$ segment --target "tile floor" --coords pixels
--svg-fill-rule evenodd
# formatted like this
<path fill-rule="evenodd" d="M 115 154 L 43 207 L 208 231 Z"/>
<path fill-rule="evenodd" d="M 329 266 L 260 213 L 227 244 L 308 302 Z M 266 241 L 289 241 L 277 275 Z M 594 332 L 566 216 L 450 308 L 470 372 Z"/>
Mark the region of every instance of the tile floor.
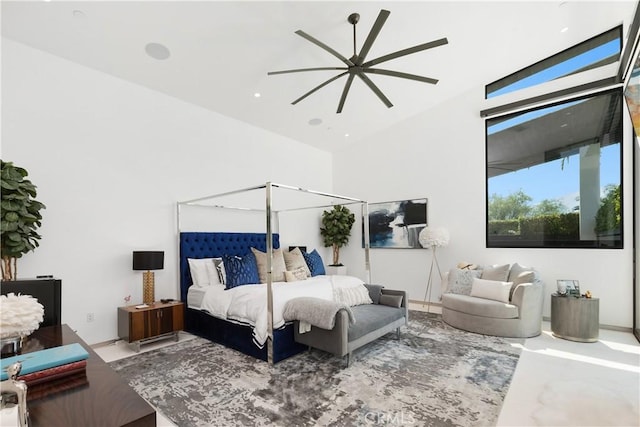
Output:
<path fill-rule="evenodd" d="M 543 322 L 543 332 L 540 336 L 526 340 L 511 384 L 497 422 L 497 426 L 640 426 L 640 345 L 633 335 L 629 333 L 601 329 L 598 343 L 579 343 L 557 338 L 551 334 L 549 322 Z M 136 354 L 125 342 L 111 344 L 93 348 L 107 362 Z M 142 346 L 142 352 L 173 344 L 172 339 Z M 158 426 L 175 426 L 158 411 L 157 416 Z M 411 309 L 427 309 L 420 304 L 412 304 Z M 431 304 L 430 311 L 439 313 L 439 307 Z M 181 340 L 193 338 L 189 334 L 181 333 Z"/>

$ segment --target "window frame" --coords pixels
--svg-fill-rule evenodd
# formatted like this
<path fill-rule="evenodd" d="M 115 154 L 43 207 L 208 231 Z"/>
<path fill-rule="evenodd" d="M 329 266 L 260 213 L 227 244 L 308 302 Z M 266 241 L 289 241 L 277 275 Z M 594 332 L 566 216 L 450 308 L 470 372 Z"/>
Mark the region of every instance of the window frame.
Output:
<path fill-rule="evenodd" d="M 625 52 L 623 52 L 623 29 L 621 24 L 611 29 L 603 32 L 584 41 L 574 45 L 555 54 L 538 61 L 535 63 L 485 85 L 484 99 L 494 99 L 500 96 L 535 86 L 589 70 L 620 61 Z M 596 47 L 602 45 L 596 41 L 603 39 L 609 42 L 617 40 L 619 45 L 617 54 L 606 58 L 600 61 L 577 70 L 573 70 L 568 74 L 496 95 L 491 96 L 491 94 L 530 77 L 534 75 L 587 52 Z M 490 92 L 490 87 L 500 85 L 500 87 Z"/>

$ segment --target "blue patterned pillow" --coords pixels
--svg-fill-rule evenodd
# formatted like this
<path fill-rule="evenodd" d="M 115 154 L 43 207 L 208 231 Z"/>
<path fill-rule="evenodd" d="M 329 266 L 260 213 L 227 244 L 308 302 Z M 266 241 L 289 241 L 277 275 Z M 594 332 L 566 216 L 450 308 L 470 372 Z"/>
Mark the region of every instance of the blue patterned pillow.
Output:
<path fill-rule="evenodd" d="M 310 253 L 303 252 L 303 256 L 308 266 L 311 273 L 311 276 L 326 275 L 324 266 L 323 261 L 319 253 L 315 249 Z"/>
<path fill-rule="evenodd" d="M 224 255 L 222 258 L 226 273 L 226 289 L 230 289 L 234 287 L 249 284 L 256 284 L 260 283 L 257 265 L 255 257 L 252 253 L 250 253 L 242 257 Z"/>

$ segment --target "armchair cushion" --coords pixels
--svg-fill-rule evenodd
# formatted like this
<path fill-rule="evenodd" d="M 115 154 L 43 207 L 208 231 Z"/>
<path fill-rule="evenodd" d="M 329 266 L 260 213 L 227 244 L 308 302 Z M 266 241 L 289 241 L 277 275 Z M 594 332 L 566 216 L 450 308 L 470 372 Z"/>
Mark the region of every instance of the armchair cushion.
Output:
<path fill-rule="evenodd" d="M 488 318 L 507 319 L 517 319 L 519 314 L 518 307 L 514 305 L 500 302 L 493 300 L 463 295 L 451 294 L 445 294 L 443 297 L 443 306 L 450 310 L 470 315 Z"/>
<path fill-rule="evenodd" d="M 509 282 L 513 282 L 511 289 L 509 298 L 511 299 L 514 291 L 517 285 L 525 283 L 533 283 L 537 279 L 535 270 L 531 267 L 525 267 L 515 263 L 511 268 L 508 279 Z"/>
<path fill-rule="evenodd" d="M 509 263 L 504 265 L 497 265 L 484 267 L 482 273 L 481 278 L 487 280 L 491 280 L 504 282 L 508 281 L 510 267 Z"/>
<path fill-rule="evenodd" d="M 512 287 L 513 283 L 509 282 L 489 280 L 474 278 L 470 295 L 476 297 L 494 300 L 507 303 L 509 302 L 510 291 Z"/>

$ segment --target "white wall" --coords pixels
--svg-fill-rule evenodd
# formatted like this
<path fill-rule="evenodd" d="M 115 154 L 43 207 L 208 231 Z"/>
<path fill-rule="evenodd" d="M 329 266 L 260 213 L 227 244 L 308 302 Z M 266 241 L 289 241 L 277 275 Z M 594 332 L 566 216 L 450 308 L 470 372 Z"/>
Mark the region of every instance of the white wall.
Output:
<path fill-rule="evenodd" d="M 133 301 L 141 301 L 142 274 L 131 270 L 131 251 L 147 249 L 165 250 L 165 269 L 156 272 L 156 298 L 178 298 L 177 267 L 176 202 L 226 191 L 258 185 L 270 181 L 326 191 L 332 190 L 331 161 L 330 154 L 147 89 L 8 40 L 2 39 L 2 158 L 27 169 L 33 182 L 38 186 L 38 200 L 44 203 L 41 247 L 18 261 L 18 278 L 52 273 L 63 281 L 63 323 L 67 323 L 90 344 L 116 338 L 116 307 L 123 305 L 123 298 L 131 293 Z M 298 229 L 292 243 L 320 242 L 317 226 Z M 209 231 L 247 231 L 230 229 L 220 213 L 225 229 Z M 87 313 L 94 313 L 94 322 L 87 322 Z M 265 219 L 261 215 L 257 220 L 262 227 Z"/>
<path fill-rule="evenodd" d="M 480 264 L 517 263 L 537 267 L 546 283 L 545 316 L 550 316 L 550 294 L 555 291 L 557 279 L 567 278 L 580 280 L 581 290 L 589 290 L 600 299 L 600 323 L 613 326 L 632 327 L 632 211 L 630 202 L 625 203 L 626 232 L 623 250 L 575 249 L 486 249 L 485 244 L 485 152 L 484 121 L 478 113 L 483 109 L 483 88 L 478 88 L 399 125 L 366 141 L 334 155 L 334 175 L 335 191 L 376 202 L 428 197 L 428 224 L 447 228 L 452 236 L 449 246 L 438 250 L 438 257 L 443 273 L 462 260 Z M 426 250 L 371 249 L 372 282 L 409 291 L 410 299 L 423 300 L 432 253 Z M 353 239 L 344 252 L 344 261 L 354 273 L 363 274 L 363 264 L 360 246 L 360 224 Z M 631 143 L 624 143 L 624 198 L 631 202 Z M 432 301 L 439 301 L 440 283 L 437 279 L 432 294 Z M 628 116 L 625 112 L 625 136 L 631 133 Z"/>

